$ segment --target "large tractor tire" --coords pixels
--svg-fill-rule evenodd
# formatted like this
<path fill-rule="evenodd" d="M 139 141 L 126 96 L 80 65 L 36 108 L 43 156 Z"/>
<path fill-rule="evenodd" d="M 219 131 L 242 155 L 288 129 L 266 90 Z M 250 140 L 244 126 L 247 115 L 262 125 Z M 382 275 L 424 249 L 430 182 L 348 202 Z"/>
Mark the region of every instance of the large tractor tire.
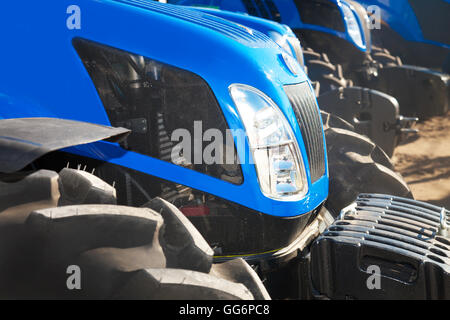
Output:
<path fill-rule="evenodd" d="M 379 63 L 380 63 L 384 66 L 399 66 L 403 65 L 403 63 L 400 57 L 392 55 L 387 49 L 378 47 L 376 46 L 372 46 L 372 58 Z"/>
<path fill-rule="evenodd" d="M 320 93 L 324 93 L 341 87 L 348 87 L 353 85 L 352 81 L 348 79 L 344 78 L 343 73 L 342 66 L 331 63 L 328 57 L 325 53 L 319 53 L 310 48 L 305 48 L 303 52 L 304 54 L 305 64 L 309 78 L 314 82 L 318 82 L 320 85 Z"/>
<path fill-rule="evenodd" d="M 176 207 L 157 197 L 141 208 L 135 208 L 116 205 L 115 189 L 98 178 L 86 172 L 65 168 L 59 174 L 49 170 L 0 176 L 0 298 L 9 299 L 33 298 L 38 299 L 192 299 L 270 299 L 269 295 L 254 271 L 243 261 L 214 266 L 212 249 L 189 221 Z"/>
<path fill-rule="evenodd" d="M 352 203 L 359 193 L 382 193 L 405 197 L 412 198 L 412 194 L 408 186 L 399 173 L 396 173 L 394 168 L 389 158 L 384 151 L 366 137 L 349 130 L 347 124 L 343 121 L 330 120 L 330 116 L 322 111 L 327 147 L 330 180 L 329 195 L 326 205 L 335 217 L 340 213 L 340 210 Z"/>

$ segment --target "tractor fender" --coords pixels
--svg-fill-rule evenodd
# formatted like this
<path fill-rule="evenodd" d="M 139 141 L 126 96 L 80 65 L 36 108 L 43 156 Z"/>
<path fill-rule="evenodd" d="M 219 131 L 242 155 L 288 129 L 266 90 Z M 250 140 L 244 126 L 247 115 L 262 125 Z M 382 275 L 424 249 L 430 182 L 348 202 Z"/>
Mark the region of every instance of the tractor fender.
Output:
<path fill-rule="evenodd" d="M 83 122 L 53 118 L 21 118 L 19 119 L 8 119 L 0 120 L 0 155 L 0 172 L 11 173 L 22 169 L 40 157 L 50 152 L 65 148 L 104 140 L 111 142 L 119 142 L 126 138 L 131 131 L 123 128 L 115 128 L 106 126 Z"/>

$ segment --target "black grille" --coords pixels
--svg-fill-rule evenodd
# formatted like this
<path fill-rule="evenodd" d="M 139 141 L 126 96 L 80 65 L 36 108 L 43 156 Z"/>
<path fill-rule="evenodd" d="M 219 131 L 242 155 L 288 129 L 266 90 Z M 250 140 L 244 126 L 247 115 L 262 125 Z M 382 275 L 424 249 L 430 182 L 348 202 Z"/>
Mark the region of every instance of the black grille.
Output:
<path fill-rule="evenodd" d="M 243 2 L 245 6 L 248 13 L 253 16 L 259 16 L 258 12 L 252 0 L 243 0 Z"/>
<path fill-rule="evenodd" d="M 266 0 L 265 2 L 270 11 L 272 16 L 272 20 L 276 21 L 277 22 L 281 22 L 281 15 L 278 9 L 273 0 Z"/>
<path fill-rule="evenodd" d="M 340 11 L 338 5 L 327 0 L 295 0 L 295 3 L 299 12 L 302 23 L 316 25 L 327 28 L 342 32 L 346 32 L 346 27 Z"/>
<path fill-rule="evenodd" d="M 306 148 L 311 175 L 312 184 L 325 174 L 325 150 L 322 123 L 317 103 L 314 95 L 307 81 L 296 85 L 289 85 L 284 87 L 286 93 L 294 110 L 302 135 Z"/>
<path fill-rule="evenodd" d="M 264 4 L 261 0 L 255 0 L 255 2 L 260 12 L 262 18 L 269 19 L 270 19 L 269 13 L 266 8 Z"/>
<path fill-rule="evenodd" d="M 239 163 L 229 164 L 219 161 L 209 164 L 204 162 L 193 164 L 196 158 L 194 143 L 190 144 L 194 153 L 187 156 L 183 153 L 176 157 L 175 143 L 171 141 L 172 133 L 178 129 L 186 129 L 194 136 L 194 123 L 199 120 L 205 133 L 207 129 L 219 129 L 225 138 L 228 127 L 221 109 L 211 89 L 205 81 L 196 74 L 138 55 L 82 39 L 74 39 L 74 45 L 94 83 L 112 125 L 131 129 L 132 133 L 122 143 L 122 147 L 128 150 L 169 162 L 236 184 L 241 184 L 243 179 Z M 205 150 L 207 144 L 202 142 L 200 151 Z M 231 146 L 223 146 L 224 150 L 235 148 Z M 196 156 L 202 161 L 202 154 Z"/>

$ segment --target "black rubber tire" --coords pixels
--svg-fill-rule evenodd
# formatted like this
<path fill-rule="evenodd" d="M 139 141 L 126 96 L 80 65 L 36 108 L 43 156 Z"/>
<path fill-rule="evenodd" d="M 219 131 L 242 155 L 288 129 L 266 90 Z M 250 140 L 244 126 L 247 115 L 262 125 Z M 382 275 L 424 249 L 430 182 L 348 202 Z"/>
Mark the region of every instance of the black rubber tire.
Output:
<path fill-rule="evenodd" d="M 143 206 L 153 210 L 161 215 L 165 222 L 162 235 L 159 241 L 163 244 L 165 256 L 167 260 L 166 264 L 168 268 L 178 268 L 192 270 L 207 273 L 211 270 L 213 251 L 203 237 L 190 221 L 175 206 L 160 198 L 155 198 Z"/>
<path fill-rule="evenodd" d="M 42 170 L 35 172 L 25 172 L 13 174 L 0 174 L 0 226 L 6 224 L 19 224 L 24 222 L 28 215 L 32 210 L 51 207 L 56 207 L 60 198 L 59 183 L 59 177 L 56 172 L 47 170 Z"/>
<path fill-rule="evenodd" d="M 348 130 L 325 125 L 325 130 L 329 168 L 330 183 L 329 190 L 329 195 L 326 206 L 335 217 L 339 214 L 340 210 L 352 203 L 360 193 L 379 193 L 390 194 L 403 197 L 413 198 L 411 191 L 406 183 L 400 174 L 396 172 L 388 156 L 376 145 L 366 137 Z"/>
<path fill-rule="evenodd" d="M 244 285 L 233 282 L 207 274 L 189 270 L 165 269 L 151 269 L 141 270 L 135 273 L 127 282 L 112 298 L 117 299 L 150 300 L 253 300 L 252 294 Z"/>
<path fill-rule="evenodd" d="M 144 209 L 105 204 L 76 205 L 56 207 L 57 203 L 90 202 L 115 202 L 115 190 L 100 179 L 82 171 L 64 168 L 59 175 L 51 171 L 43 170 L 29 174 L 0 176 L 0 268 L 0 298 L 17 299 L 192 299 L 270 299 L 261 281 L 245 261 L 232 262 L 212 269 L 213 250 L 186 217 L 174 206 L 158 197 L 146 204 Z M 81 290 L 70 290 L 67 284 L 70 276 L 69 267 L 76 267 L 81 273 Z M 1 219 L 5 213 L 9 213 L 9 219 Z M 48 209 L 40 209 L 47 204 Z M 24 192 L 30 196 L 25 199 Z M 17 211 L 20 217 L 16 218 Z"/>
<path fill-rule="evenodd" d="M 85 171 L 65 168 L 59 172 L 59 188 L 61 195 L 58 204 L 58 206 L 81 204 L 117 204 L 116 189 L 99 178 Z"/>
<path fill-rule="evenodd" d="M 382 66 L 401 66 L 402 64 L 400 57 L 396 57 L 391 55 L 390 53 L 382 52 L 374 52 L 376 53 L 372 53 L 372 57 L 376 62 L 381 63 Z"/>
<path fill-rule="evenodd" d="M 375 46 L 372 46 L 371 53 L 372 58 L 376 61 L 382 63 L 383 65 L 387 65 L 391 64 L 392 65 L 396 65 L 400 66 L 404 64 L 403 63 L 400 57 L 392 55 L 388 49 Z"/>
<path fill-rule="evenodd" d="M 253 299 L 253 295 L 244 285 L 217 277 L 201 271 L 180 269 L 172 262 L 172 268 L 167 268 L 168 259 L 166 255 L 167 247 L 165 231 L 172 229 L 159 214 L 149 208 L 136 208 L 107 205 L 79 205 L 37 210 L 32 212 L 23 225 L 2 226 L 1 234 L 0 298 L 69 299 L 246 299 Z M 67 284 L 69 277 L 67 269 L 71 266 L 76 266 L 81 271 L 81 290 L 69 290 Z M 208 246 L 209 252 L 202 252 L 207 257 L 202 260 L 212 260 L 212 251 Z M 195 239 L 196 243 L 205 241 L 201 238 Z M 11 247 L 11 241 L 19 246 Z M 183 243 L 183 248 L 190 245 Z"/>
<path fill-rule="evenodd" d="M 252 269 L 248 263 L 241 258 L 218 264 L 213 264 L 211 269 L 210 274 L 230 281 L 244 284 L 249 290 L 252 294 L 255 300 L 266 300 L 270 299 L 270 296 L 260 279 L 256 272 Z"/>
<path fill-rule="evenodd" d="M 312 81 L 320 83 L 320 94 L 337 88 L 344 87 L 352 86 L 353 84 L 351 80 L 344 78 L 342 68 L 340 65 L 336 65 L 331 63 L 328 57 L 325 53 L 320 53 L 316 52 L 310 48 L 305 48 L 304 50 L 305 64 L 307 71 L 309 77 Z"/>
<path fill-rule="evenodd" d="M 321 110 L 320 112 L 321 114 L 323 125 L 325 130 L 329 128 L 337 128 L 344 129 L 346 130 L 355 132 L 354 126 L 348 122 L 341 118 L 335 115 L 329 113 L 325 111 Z"/>
<path fill-rule="evenodd" d="M 24 172 L 13 174 L 2 174 L 0 177 L 0 224 L 5 223 L 22 223 L 29 213 L 33 210 L 52 207 L 76 204 L 116 204 L 117 202 L 115 189 L 97 177 L 84 171 L 65 168 L 58 175 L 55 171 L 41 170 L 33 172 Z"/>

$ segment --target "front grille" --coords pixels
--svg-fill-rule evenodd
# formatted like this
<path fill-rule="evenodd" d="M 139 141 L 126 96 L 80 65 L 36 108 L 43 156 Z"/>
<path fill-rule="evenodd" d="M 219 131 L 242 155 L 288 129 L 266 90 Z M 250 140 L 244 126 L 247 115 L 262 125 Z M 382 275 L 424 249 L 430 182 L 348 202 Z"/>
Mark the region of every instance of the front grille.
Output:
<path fill-rule="evenodd" d="M 325 149 L 322 125 L 319 109 L 314 95 L 307 81 L 296 85 L 288 85 L 284 87 L 285 91 L 294 110 L 300 128 L 307 153 L 311 176 L 311 182 L 313 183 L 323 176 L 325 173 Z"/>

